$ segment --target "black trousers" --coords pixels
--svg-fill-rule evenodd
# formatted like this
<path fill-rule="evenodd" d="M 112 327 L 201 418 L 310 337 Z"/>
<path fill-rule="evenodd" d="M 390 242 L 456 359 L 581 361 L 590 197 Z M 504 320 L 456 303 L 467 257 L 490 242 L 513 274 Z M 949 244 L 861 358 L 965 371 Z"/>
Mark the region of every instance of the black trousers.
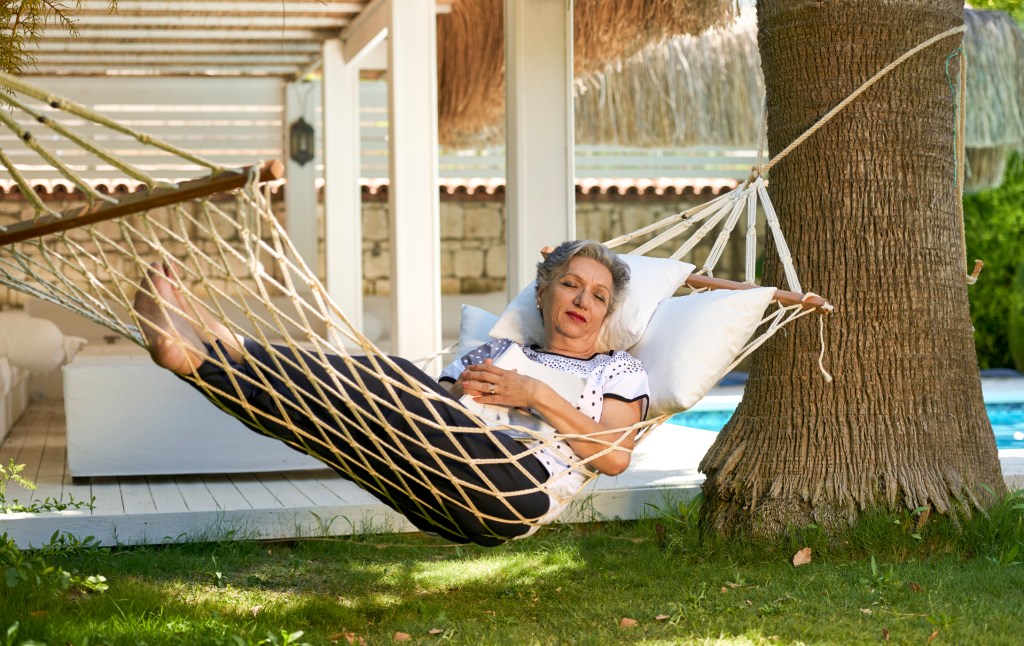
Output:
<path fill-rule="evenodd" d="M 208 360 L 198 369 L 199 379 L 193 386 L 255 431 L 280 440 L 299 451 L 312 455 L 408 518 L 418 528 L 456 542 L 494 546 L 526 533 L 531 527 L 521 520 L 541 518 L 549 509 L 550 499 L 535 486 L 549 477 L 544 466 L 519 443 L 501 433 L 480 430 L 456 405 L 453 397 L 424 372 L 405 359 L 391 358 L 399 368 L 398 372 L 380 363 L 371 371 L 350 368 L 340 357 L 329 356 L 329 370 L 313 354 L 275 345 L 275 353 L 249 339 L 245 348 L 253 359 L 227 370 Z M 440 401 L 426 400 L 385 383 L 377 376 L 381 371 L 404 384 L 414 380 L 443 397 Z M 330 371 L 359 384 L 398 410 L 376 403 L 357 388 L 337 389 L 346 379 L 333 380 Z M 430 424 L 407 419 L 402 412 L 466 430 L 447 432 Z M 368 357 L 357 356 L 350 359 L 364 366 L 372 365 Z M 458 456 L 440 456 L 428 447 Z M 223 349 L 209 349 L 224 358 Z M 288 426 L 297 426 L 303 433 L 294 433 Z M 232 398 L 246 402 L 253 411 Z"/>

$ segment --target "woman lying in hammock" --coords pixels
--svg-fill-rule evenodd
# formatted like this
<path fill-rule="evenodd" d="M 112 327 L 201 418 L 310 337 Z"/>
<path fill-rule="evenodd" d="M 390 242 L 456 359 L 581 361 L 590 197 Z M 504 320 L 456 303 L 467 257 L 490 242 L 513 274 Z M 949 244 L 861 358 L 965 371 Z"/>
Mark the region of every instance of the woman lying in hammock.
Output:
<path fill-rule="evenodd" d="M 508 340 L 493 341 L 452 362 L 442 373 L 439 384 L 405 359 L 391 358 L 398 369 L 366 357 L 329 357 L 329 368 L 314 354 L 279 346 L 268 347 L 236 335 L 201 308 L 191 308 L 175 287 L 176 279 L 166 266 L 153 265 L 133 303 L 154 362 L 184 378 L 255 431 L 274 437 L 319 459 L 406 516 L 418 528 L 454 541 L 493 545 L 531 534 L 539 525 L 554 519 L 585 483 L 581 468 L 616 476 L 628 467 L 636 431 L 620 431 L 644 419 L 649 397 L 646 373 L 639 361 L 624 351 L 594 352 L 602 325 L 623 296 L 629 281 L 629 267 L 603 245 L 590 241 L 564 242 L 537 265 L 537 301 L 547 334 L 544 346 L 523 347 Z M 557 441 L 521 440 L 502 430 L 483 432 L 456 401 L 464 395 L 479 403 L 530 411 L 555 429 Z M 521 350 L 529 360 L 581 378 L 586 384 L 577 402 L 566 401 L 545 382 L 494 365 L 506 352 Z M 424 398 L 377 377 L 381 371 L 406 384 L 412 380 L 439 396 Z M 200 326 L 175 312 L 193 312 Z M 355 371 L 350 363 L 373 369 Z"/>

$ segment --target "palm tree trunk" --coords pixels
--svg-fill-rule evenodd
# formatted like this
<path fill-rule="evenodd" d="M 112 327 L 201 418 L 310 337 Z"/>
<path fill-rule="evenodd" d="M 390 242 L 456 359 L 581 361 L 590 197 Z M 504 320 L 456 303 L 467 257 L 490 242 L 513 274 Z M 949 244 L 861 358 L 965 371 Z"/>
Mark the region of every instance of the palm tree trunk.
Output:
<path fill-rule="evenodd" d="M 985 412 L 968 308 L 962 217 L 955 177 L 954 115 L 957 62 L 951 62 L 947 80 L 946 59 L 960 44 L 959 35 L 939 42 L 894 70 L 771 170 L 770 190 L 805 288 L 825 294 L 837 308 L 825 323 L 826 358 L 836 377 L 830 385 L 817 373 L 818 326 L 806 318 L 756 353 L 742 404 L 700 465 L 705 474 L 703 523 L 719 531 L 745 529 L 770 535 L 791 526 L 815 522 L 831 528 L 847 524 L 863 509 L 928 506 L 938 513 L 966 513 L 985 502 L 985 484 L 997 493 L 1005 492 L 992 431 Z M 767 89 L 769 149 L 779 151 L 886 64 L 924 40 L 964 22 L 962 0 L 858 0 L 846 2 L 758 0 L 759 44 Z M 780 284 L 782 272 L 772 249 L 765 261 L 765 284 Z"/>

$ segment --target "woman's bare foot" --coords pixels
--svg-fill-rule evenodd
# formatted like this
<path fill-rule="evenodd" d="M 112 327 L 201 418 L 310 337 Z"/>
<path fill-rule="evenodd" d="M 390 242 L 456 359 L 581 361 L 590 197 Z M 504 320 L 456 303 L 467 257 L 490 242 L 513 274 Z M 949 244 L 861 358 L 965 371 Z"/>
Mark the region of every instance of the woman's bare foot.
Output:
<path fill-rule="evenodd" d="M 169 287 L 174 297 L 174 301 L 180 308 L 194 322 L 193 329 L 202 338 L 212 343 L 215 339 L 220 341 L 229 358 L 240 364 L 243 360 L 244 337 L 234 333 L 211 313 L 205 304 L 182 298 L 174 284 L 181 284 L 173 267 L 168 263 L 164 263 L 161 270 L 169 280 Z"/>
<path fill-rule="evenodd" d="M 241 364 L 244 360 L 243 350 L 244 346 L 244 337 L 234 333 L 211 313 L 203 304 L 195 306 L 189 302 L 189 307 L 183 307 L 183 310 L 195 316 L 202 325 L 203 336 L 213 336 L 221 342 L 221 346 L 231 360 Z"/>
<path fill-rule="evenodd" d="M 164 368 L 181 375 L 190 374 L 208 358 L 203 341 L 192 325 L 179 311 L 186 311 L 169 279 L 169 267 L 160 263 L 153 263 L 135 296 L 133 308 L 138 316 L 141 331 L 154 362 Z"/>

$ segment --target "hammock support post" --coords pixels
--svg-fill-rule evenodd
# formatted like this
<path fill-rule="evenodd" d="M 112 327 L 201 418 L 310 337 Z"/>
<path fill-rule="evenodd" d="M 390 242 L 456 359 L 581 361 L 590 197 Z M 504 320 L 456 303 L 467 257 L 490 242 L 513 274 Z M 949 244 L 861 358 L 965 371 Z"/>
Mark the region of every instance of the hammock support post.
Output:
<path fill-rule="evenodd" d="M 8 226 L 0 235 L 0 246 L 11 244 L 157 208 L 233 190 L 243 186 L 249 181 L 251 173 L 257 172 L 260 182 L 272 181 L 283 178 L 285 166 L 277 159 L 262 164 L 224 171 L 202 178 L 185 182 L 172 189 L 156 188 L 143 193 L 131 195 L 115 203 L 105 203 L 97 207 L 88 206 L 79 208 L 60 216 L 43 216 Z"/>

